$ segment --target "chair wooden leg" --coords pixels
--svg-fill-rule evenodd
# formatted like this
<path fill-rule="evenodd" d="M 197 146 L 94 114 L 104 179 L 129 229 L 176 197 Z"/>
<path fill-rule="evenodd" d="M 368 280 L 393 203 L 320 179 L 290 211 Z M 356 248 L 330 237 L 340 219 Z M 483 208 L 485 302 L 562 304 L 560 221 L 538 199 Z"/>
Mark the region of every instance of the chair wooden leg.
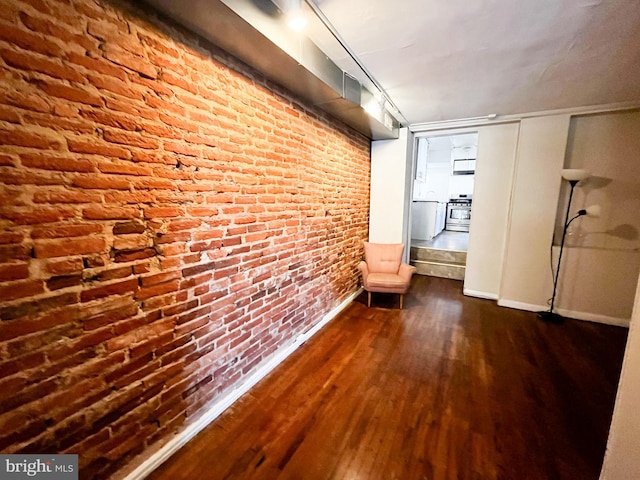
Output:
<path fill-rule="evenodd" d="M 371 299 L 371 293 L 370 291 L 366 292 L 368 293 L 368 306 L 370 309 Z"/>
<path fill-rule="evenodd" d="M 403 300 L 404 296 L 402 293 L 400 296 L 400 309 L 403 309 Z"/>

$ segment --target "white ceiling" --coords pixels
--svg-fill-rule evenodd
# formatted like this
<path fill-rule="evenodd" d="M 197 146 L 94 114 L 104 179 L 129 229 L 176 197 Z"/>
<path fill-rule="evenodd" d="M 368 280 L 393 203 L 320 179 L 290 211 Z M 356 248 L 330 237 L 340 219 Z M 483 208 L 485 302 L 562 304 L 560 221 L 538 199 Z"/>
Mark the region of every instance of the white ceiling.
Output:
<path fill-rule="evenodd" d="M 640 0 L 313 0 L 347 44 L 386 92 L 410 124 L 482 116 L 491 114 L 504 115 L 597 105 L 640 101 Z M 318 45 L 346 71 L 360 79 L 362 75 L 342 51 L 328 44 Z"/>

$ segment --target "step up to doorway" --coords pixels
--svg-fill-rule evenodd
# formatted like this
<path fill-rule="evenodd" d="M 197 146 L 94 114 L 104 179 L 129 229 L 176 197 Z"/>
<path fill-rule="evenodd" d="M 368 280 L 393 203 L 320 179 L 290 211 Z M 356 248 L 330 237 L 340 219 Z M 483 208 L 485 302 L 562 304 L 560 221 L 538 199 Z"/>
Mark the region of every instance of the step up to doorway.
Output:
<path fill-rule="evenodd" d="M 462 280 L 464 279 L 467 253 L 463 251 L 456 251 L 436 249 L 425 247 L 411 247 L 410 252 L 410 262 L 416 269 L 417 274 Z"/>

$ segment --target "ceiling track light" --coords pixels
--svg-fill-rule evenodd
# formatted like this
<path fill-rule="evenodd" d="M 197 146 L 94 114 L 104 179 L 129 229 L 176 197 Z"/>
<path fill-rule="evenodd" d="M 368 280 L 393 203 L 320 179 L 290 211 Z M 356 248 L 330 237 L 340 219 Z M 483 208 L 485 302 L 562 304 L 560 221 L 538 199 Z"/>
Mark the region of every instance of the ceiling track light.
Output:
<path fill-rule="evenodd" d="M 409 123 L 402 113 L 389 96 L 386 91 L 373 76 L 370 72 L 359 59 L 355 53 L 348 45 L 329 20 L 315 3 L 313 0 L 299 0 L 300 2 L 304 1 L 314 13 L 323 25 L 340 45 L 354 62 L 360 70 L 367 78 L 384 98 L 387 106 L 391 109 L 402 125 L 408 125 Z"/>
<path fill-rule="evenodd" d="M 289 28 L 299 32 L 303 30 L 306 26 L 308 22 L 304 15 L 302 8 L 302 0 L 287 0 L 287 6 L 285 12 L 287 17 L 287 21 Z"/>

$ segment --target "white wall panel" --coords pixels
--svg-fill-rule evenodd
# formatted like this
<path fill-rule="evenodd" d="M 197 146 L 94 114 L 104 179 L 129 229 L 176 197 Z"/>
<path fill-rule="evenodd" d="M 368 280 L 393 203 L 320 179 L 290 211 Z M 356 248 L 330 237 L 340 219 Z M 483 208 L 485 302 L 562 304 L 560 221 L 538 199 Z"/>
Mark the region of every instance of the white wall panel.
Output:
<path fill-rule="evenodd" d="M 547 300 L 551 297 L 553 285 L 549 259 L 561 181 L 561 172 L 564 162 L 570 119 L 569 114 L 522 119 L 520 126 L 516 164 L 516 171 L 512 196 L 506 251 L 498 304 L 529 310 L 546 310 Z"/>
<path fill-rule="evenodd" d="M 519 123 L 511 123 L 478 128 L 479 135 L 472 214 L 464 289 L 465 294 L 498 299 L 507 232 L 508 217 L 519 128 Z"/>

